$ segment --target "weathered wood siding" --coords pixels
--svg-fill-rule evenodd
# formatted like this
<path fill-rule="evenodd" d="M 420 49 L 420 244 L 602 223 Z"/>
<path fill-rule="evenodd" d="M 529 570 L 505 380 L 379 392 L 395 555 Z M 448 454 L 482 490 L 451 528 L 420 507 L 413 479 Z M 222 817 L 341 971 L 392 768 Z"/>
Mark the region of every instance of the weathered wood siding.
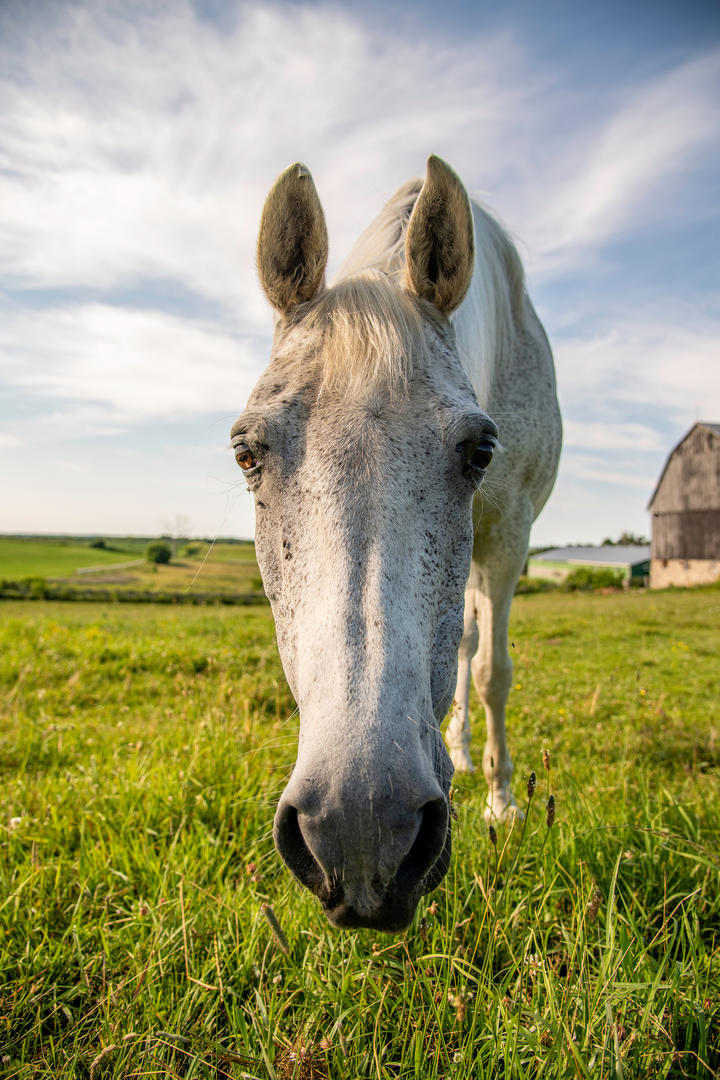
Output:
<path fill-rule="evenodd" d="M 651 558 L 656 559 L 720 559 L 720 509 L 716 510 L 687 510 L 683 512 L 654 514 L 652 522 Z"/>
<path fill-rule="evenodd" d="M 706 425 L 696 424 L 670 456 L 650 504 L 652 519 L 651 560 L 720 560 L 720 432 Z"/>
<path fill-rule="evenodd" d="M 650 505 L 652 513 L 678 512 L 686 510 L 720 510 L 720 435 L 701 424 L 697 424 L 671 454 Z"/>

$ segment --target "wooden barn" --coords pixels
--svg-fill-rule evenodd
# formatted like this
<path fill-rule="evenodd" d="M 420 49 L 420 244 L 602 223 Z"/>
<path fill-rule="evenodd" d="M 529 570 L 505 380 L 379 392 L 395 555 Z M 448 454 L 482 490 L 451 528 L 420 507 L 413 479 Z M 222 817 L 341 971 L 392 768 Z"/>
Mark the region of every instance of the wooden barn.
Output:
<path fill-rule="evenodd" d="M 720 424 L 697 422 L 670 454 L 650 501 L 648 508 L 651 514 L 651 549 L 650 588 L 704 584 L 720 581 Z"/>

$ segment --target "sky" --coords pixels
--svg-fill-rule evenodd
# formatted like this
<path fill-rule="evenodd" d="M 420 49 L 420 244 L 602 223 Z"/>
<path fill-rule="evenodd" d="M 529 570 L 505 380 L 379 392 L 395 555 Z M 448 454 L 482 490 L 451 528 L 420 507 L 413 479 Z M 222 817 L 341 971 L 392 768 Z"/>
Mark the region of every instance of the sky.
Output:
<path fill-rule="evenodd" d="M 295 3 L 231 0 L 4 0 L 0 6 L 0 532 L 252 536 L 252 502 L 228 447 L 230 428 L 269 359 L 273 316 L 255 277 L 255 240 L 264 197 L 279 173 L 296 159 L 308 164 L 324 204 L 330 237 L 330 275 L 397 186 L 422 172 L 429 152 L 443 156 L 514 237 L 526 268 L 528 289 L 553 345 L 566 441 L 556 488 L 532 533 L 533 545 L 597 542 L 624 532 L 650 533 L 646 506 L 668 453 L 696 420 L 720 422 L 720 194 L 720 5 L 696 0 L 607 0 L 602 4 L 534 0 Z"/>

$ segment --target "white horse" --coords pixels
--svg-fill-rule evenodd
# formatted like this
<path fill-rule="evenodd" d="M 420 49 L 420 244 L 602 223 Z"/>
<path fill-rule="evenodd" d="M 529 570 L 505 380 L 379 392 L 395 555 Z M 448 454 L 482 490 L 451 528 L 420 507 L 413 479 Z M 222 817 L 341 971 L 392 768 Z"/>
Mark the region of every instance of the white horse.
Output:
<path fill-rule="evenodd" d="M 274 832 L 277 849 L 293 873 L 318 896 L 333 924 L 395 931 L 409 924 L 420 897 L 441 881 L 449 864 L 451 837 L 448 795 L 452 771 L 470 769 L 468 698 L 471 670 L 487 716 L 487 740 L 483 764 L 490 788 L 487 813 L 501 818 L 514 810 L 504 713 L 513 670 L 508 652 L 508 617 L 513 592 L 526 558 L 529 530 L 553 485 L 562 438 L 550 347 L 526 293 L 518 254 L 500 226 L 469 198 L 454 171 L 433 155 L 424 178 L 400 189 L 359 241 L 332 288 L 324 285 L 328 246 L 323 212 L 308 169 L 296 164 L 281 175 L 267 198 L 260 227 L 257 258 L 261 283 L 277 314 L 271 361 L 231 433 L 236 456 L 256 500 L 256 555 L 274 614 L 281 660 L 300 713 L 297 763 L 277 809 Z M 447 754 L 439 728 L 452 704 Z"/>

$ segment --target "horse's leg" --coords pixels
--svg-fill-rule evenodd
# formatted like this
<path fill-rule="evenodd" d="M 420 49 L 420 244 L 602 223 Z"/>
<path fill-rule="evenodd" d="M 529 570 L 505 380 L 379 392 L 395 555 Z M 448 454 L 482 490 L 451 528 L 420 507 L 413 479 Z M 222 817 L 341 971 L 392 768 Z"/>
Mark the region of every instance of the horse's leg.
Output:
<path fill-rule="evenodd" d="M 475 593 L 475 606 L 479 627 L 479 648 L 472 662 L 473 680 L 484 707 L 486 716 L 487 738 L 483 756 L 483 767 L 489 790 L 485 814 L 488 820 L 503 818 L 518 811 L 510 785 L 513 769 L 513 765 L 507 745 L 505 721 L 506 702 L 512 683 L 513 665 L 509 652 L 509 615 L 516 584 L 524 565 L 526 547 L 522 542 L 512 548 L 496 549 L 481 571 L 479 585 Z"/>
<path fill-rule="evenodd" d="M 461 772 L 474 772 L 474 767 L 469 751 L 470 740 L 469 709 L 469 697 L 471 666 L 472 659 L 477 649 L 479 637 L 476 616 L 475 594 L 477 589 L 467 588 L 465 597 L 464 631 L 459 650 L 457 683 L 450 720 L 446 730 L 446 742 L 450 756 L 456 771 Z"/>
<path fill-rule="evenodd" d="M 505 713 L 507 697 L 512 683 L 513 666 L 508 646 L 509 613 L 516 580 L 513 576 L 512 583 L 488 580 L 486 590 L 478 590 L 476 597 L 480 635 L 479 649 L 472 663 L 473 680 L 485 710 L 487 734 L 483 757 L 483 768 L 489 789 L 485 813 L 487 820 L 501 819 L 518 810 L 510 786 L 513 766 L 506 739 Z"/>

